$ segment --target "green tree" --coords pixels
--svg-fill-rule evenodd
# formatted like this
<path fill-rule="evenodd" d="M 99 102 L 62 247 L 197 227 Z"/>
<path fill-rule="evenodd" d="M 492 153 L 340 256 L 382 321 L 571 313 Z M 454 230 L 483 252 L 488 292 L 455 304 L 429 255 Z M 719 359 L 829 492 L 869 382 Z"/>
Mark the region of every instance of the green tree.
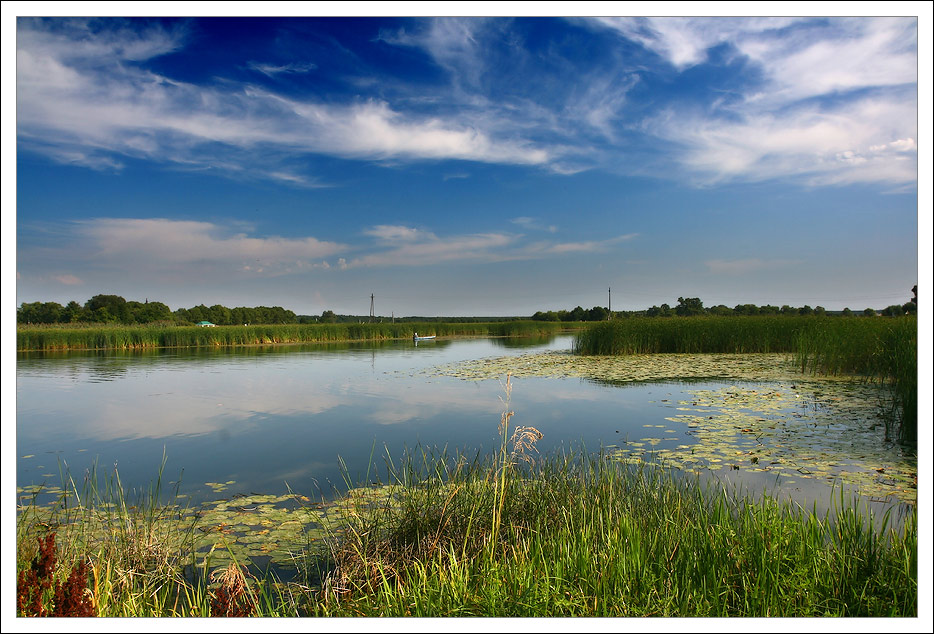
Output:
<path fill-rule="evenodd" d="M 76 301 L 72 300 L 67 303 L 62 312 L 60 320 L 63 323 L 72 323 L 84 321 L 84 308 Z"/>
<path fill-rule="evenodd" d="M 232 311 L 226 307 L 218 304 L 210 307 L 211 321 L 218 325 L 229 325 L 234 322 L 231 321 L 232 317 Z"/>
<path fill-rule="evenodd" d="M 678 297 L 678 304 L 675 308 L 675 313 L 679 316 L 694 316 L 704 314 L 703 302 L 698 298 L 688 298 Z"/>
<path fill-rule="evenodd" d="M 108 322 L 114 322 L 129 323 L 130 317 L 126 301 L 122 296 L 100 294 L 93 297 L 86 302 L 85 306 L 89 319 L 93 321 Z"/>
<path fill-rule="evenodd" d="M 22 303 L 17 312 L 17 323 L 43 324 L 50 324 L 59 322 L 63 309 L 61 305 L 55 302 L 35 302 L 31 303 Z"/>
<path fill-rule="evenodd" d="M 323 323 L 334 323 L 337 321 L 337 317 L 335 313 L 331 310 L 324 310 L 321 315 L 320 321 Z"/>
<path fill-rule="evenodd" d="M 607 319 L 608 315 L 608 310 L 604 307 L 599 306 L 595 306 L 587 312 L 586 320 L 591 321 L 602 321 Z"/>
<path fill-rule="evenodd" d="M 862 313 L 864 317 L 865 316 L 871 317 L 876 316 L 876 312 L 874 309 L 870 308 L 865 308 Z"/>
<path fill-rule="evenodd" d="M 161 302 L 146 302 L 140 307 L 136 313 L 136 320 L 140 323 L 151 323 L 161 321 L 170 321 L 174 318 L 172 312 L 168 306 Z"/>

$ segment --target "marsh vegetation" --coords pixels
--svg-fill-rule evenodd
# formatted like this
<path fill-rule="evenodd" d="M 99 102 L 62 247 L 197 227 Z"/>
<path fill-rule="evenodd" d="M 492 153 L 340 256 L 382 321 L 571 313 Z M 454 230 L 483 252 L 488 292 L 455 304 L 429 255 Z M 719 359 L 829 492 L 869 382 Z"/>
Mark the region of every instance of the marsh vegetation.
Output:
<path fill-rule="evenodd" d="M 80 595 L 96 616 L 538 616 L 667 616 L 672 617 L 915 616 L 917 612 L 917 528 L 913 514 L 896 518 L 866 514 L 858 498 L 839 497 L 839 505 L 823 517 L 765 494 L 751 498 L 651 465 L 631 466 L 601 454 L 539 456 L 533 448 L 538 432 L 514 425 L 508 403 L 501 420 L 502 449 L 489 457 L 414 453 L 395 461 L 386 455 L 388 481 L 349 490 L 334 502 L 316 504 L 305 496 L 237 496 L 194 508 L 160 503 L 156 489 L 130 500 L 114 475 L 104 484 L 74 484 L 54 507 L 24 506 L 17 522 L 18 569 L 21 578 L 39 561 L 51 535 L 56 545 L 59 578 L 81 568 L 87 583 Z M 47 592 L 36 604 L 51 613 L 61 599 Z M 29 615 L 28 590 L 20 583 L 20 614 Z"/>
<path fill-rule="evenodd" d="M 839 436 L 855 443 L 856 433 L 866 433 L 862 462 L 816 476 L 838 484 L 831 508 L 825 511 L 760 490 L 752 491 L 701 476 L 700 469 L 802 470 L 802 460 L 845 463 L 848 447 L 822 448 L 820 457 L 808 457 L 809 437 L 821 437 L 850 406 L 862 413 L 879 383 L 892 386 L 895 364 L 909 366 L 916 340 L 914 320 L 887 320 L 889 330 L 873 325 L 861 332 L 801 327 L 796 332 L 745 317 L 740 325 L 697 319 L 630 321 L 628 333 L 611 321 L 579 334 L 572 352 L 522 353 L 423 368 L 415 374 L 464 379 L 577 377 L 615 387 L 656 381 L 715 380 L 731 384 L 714 389 L 705 383 L 685 391 L 685 401 L 672 403 L 668 426 L 596 451 L 536 451 L 551 430 L 513 410 L 510 379 L 506 379 L 496 444 L 490 453 L 434 449 L 382 455 L 363 478 L 347 478 L 335 496 L 289 489 L 288 494 L 231 493 L 225 481 L 208 483 L 216 495 L 198 504 L 176 494 L 166 502 L 161 470 L 150 488 L 126 490 L 117 471 L 74 479 L 66 471 L 53 503 L 41 503 L 38 487 L 23 492 L 17 519 L 17 565 L 21 615 L 35 615 L 82 609 L 98 616 L 783 616 L 917 616 L 917 525 L 911 491 L 917 466 L 896 467 L 890 455 L 877 467 L 866 457 L 874 429 L 858 430 L 848 421 Z M 637 341 L 611 354 L 585 354 L 586 341 Z M 815 432 L 795 425 L 800 396 L 822 394 L 804 420 Z M 681 429 L 696 436 L 689 445 L 692 462 L 664 434 Z M 859 492 L 903 500 L 877 514 Z M 846 471 L 877 478 L 847 481 Z M 208 336 L 225 329 L 187 329 Z M 885 402 L 903 406 L 896 391 Z"/>

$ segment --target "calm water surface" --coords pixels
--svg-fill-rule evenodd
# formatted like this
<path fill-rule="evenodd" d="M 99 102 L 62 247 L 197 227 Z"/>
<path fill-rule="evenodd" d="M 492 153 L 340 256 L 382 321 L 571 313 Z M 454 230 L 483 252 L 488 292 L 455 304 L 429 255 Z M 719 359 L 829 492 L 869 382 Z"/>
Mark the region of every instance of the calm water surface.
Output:
<path fill-rule="evenodd" d="M 67 468 L 77 482 L 95 464 L 99 473 L 118 472 L 124 488 L 146 490 L 157 475 L 164 451 L 167 458 L 163 479 L 181 482 L 180 491 L 195 500 L 219 497 L 208 483 L 230 483 L 223 494 L 296 492 L 312 496 L 332 494 L 334 485 L 345 489 L 341 460 L 354 484 L 386 478 L 385 456 L 398 459 L 406 449 L 420 448 L 489 453 L 495 447 L 504 391 L 501 381 L 470 381 L 434 375 L 426 370 L 438 365 L 481 358 L 570 348 L 571 337 L 561 336 L 543 342 L 478 339 L 378 343 L 104 353 L 20 354 L 17 365 L 17 485 L 61 484 L 60 470 Z M 642 438 L 647 424 L 664 424 L 684 392 L 699 385 L 647 384 L 623 388 L 576 379 L 514 378 L 511 405 L 514 424 L 535 426 L 545 434 L 538 446 L 542 452 L 608 447 L 628 438 Z M 818 482 L 786 487 L 785 493 L 804 499 L 829 499 L 829 487 Z M 761 488 L 776 483 L 746 474 L 744 484 Z"/>

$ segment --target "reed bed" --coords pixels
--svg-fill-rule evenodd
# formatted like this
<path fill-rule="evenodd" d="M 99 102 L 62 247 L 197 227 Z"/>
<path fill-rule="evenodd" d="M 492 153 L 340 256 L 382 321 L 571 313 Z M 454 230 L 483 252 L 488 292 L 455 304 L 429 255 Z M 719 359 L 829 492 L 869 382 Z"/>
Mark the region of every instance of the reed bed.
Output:
<path fill-rule="evenodd" d="M 527 321 L 509 321 L 478 323 L 369 323 L 361 324 L 335 323 L 201 327 L 193 326 L 116 326 L 79 328 L 21 327 L 17 329 L 17 351 L 81 350 L 86 349 L 124 350 L 150 348 L 233 346 L 269 344 L 307 343 L 403 339 L 411 338 L 416 331 L 421 335 L 452 336 L 526 336 L 555 333 L 567 325 L 558 323 Z"/>
<path fill-rule="evenodd" d="M 866 321 L 870 320 L 820 320 L 814 317 L 760 316 L 700 316 L 683 318 L 635 318 L 600 322 L 579 333 L 576 339 L 574 349 L 579 354 L 602 355 L 677 353 L 763 353 L 794 352 L 798 334 L 813 327 L 819 321 L 834 321 L 847 326 L 847 322 Z"/>
<path fill-rule="evenodd" d="M 639 318 L 602 322 L 580 332 L 575 339 L 574 352 L 588 355 L 615 355 L 661 353 L 789 353 L 803 372 L 858 375 L 888 385 L 893 396 L 892 421 L 889 431 L 892 439 L 905 443 L 917 442 L 917 318 L 913 316 L 885 318 L 840 318 L 805 316 L 755 316 L 725 317 Z"/>

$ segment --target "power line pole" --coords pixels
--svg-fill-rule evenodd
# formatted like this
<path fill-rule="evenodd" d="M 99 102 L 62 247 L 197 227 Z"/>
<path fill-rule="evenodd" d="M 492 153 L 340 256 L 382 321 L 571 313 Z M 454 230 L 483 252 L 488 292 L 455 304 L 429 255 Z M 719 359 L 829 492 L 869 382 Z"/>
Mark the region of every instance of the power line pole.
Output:
<path fill-rule="evenodd" d="M 612 316 L 611 299 L 611 288 L 608 288 L 608 320 L 610 320 Z"/>
<path fill-rule="evenodd" d="M 374 297 L 375 297 L 373 293 L 371 293 L 370 317 L 370 321 L 372 324 L 373 319 L 375 316 L 374 301 Z"/>

